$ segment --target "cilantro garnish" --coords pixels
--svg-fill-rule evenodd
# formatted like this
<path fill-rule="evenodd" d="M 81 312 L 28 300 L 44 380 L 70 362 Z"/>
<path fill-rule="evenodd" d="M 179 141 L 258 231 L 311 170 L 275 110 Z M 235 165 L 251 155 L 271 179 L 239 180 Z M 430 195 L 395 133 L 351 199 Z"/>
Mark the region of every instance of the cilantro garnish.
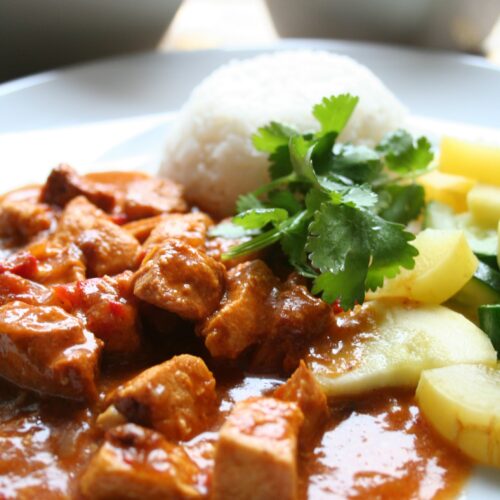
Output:
<path fill-rule="evenodd" d="M 410 244 L 414 237 L 403 225 L 419 217 L 424 205 L 424 190 L 414 179 L 428 170 L 433 157 L 429 141 L 424 136 L 416 140 L 406 131 L 398 130 L 386 136 L 375 148 L 336 143 L 338 137 L 350 119 L 359 99 L 349 93 L 322 99 L 311 111 L 321 127 L 317 133 L 301 134 L 292 128 L 276 122 L 260 128 L 252 139 L 256 149 L 269 155 L 269 171 L 271 182 L 250 193 L 240 196 L 237 205 L 237 214 L 232 221 L 215 227 L 211 234 L 231 238 L 247 236 L 247 241 L 231 248 L 223 257 L 227 259 L 246 254 L 279 243 L 290 264 L 301 274 L 313 280 L 312 291 L 331 303 L 337 299 L 345 310 L 364 301 L 365 292 L 383 286 L 384 279 L 396 276 L 402 268 L 413 269 L 418 250 Z"/>

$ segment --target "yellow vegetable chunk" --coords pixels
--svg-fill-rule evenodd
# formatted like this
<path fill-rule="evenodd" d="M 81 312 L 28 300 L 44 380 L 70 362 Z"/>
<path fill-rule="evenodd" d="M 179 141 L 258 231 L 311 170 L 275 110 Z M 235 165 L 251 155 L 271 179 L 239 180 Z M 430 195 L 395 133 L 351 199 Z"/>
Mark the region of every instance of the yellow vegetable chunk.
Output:
<path fill-rule="evenodd" d="M 336 325 L 329 339 L 320 339 L 311 348 L 305 360 L 328 397 L 350 396 L 388 387 L 416 388 L 422 370 L 460 363 L 480 363 L 494 366 L 496 362 L 496 352 L 486 334 L 462 315 L 443 306 L 432 305 L 406 305 L 399 301 L 375 301 L 364 305 L 353 312 L 336 317 Z"/>
<path fill-rule="evenodd" d="M 467 196 L 467 201 L 468 207 L 474 218 L 477 223 L 485 227 L 496 227 L 500 219 L 500 187 L 482 184 L 479 184 L 471 189 Z"/>
<path fill-rule="evenodd" d="M 456 446 L 466 455 L 480 463 L 500 467 L 500 370 L 479 365 L 455 365 L 423 372 L 416 392 L 417 401 L 424 415 L 439 434 Z"/>
<path fill-rule="evenodd" d="M 440 148 L 439 169 L 443 172 L 468 177 L 483 183 L 492 184 L 500 186 L 500 147 L 471 143 L 458 139 L 449 137 L 444 137 L 441 141 Z"/>
<path fill-rule="evenodd" d="M 472 179 L 462 176 L 447 174 L 437 171 L 433 171 L 419 178 L 419 182 L 423 185 L 425 189 L 426 201 L 437 201 L 445 204 L 451 207 L 456 212 L 462 212 L 467 210 L 467 194 L 477 182 Z"/>
<path fill-rule="evenodd" d="M 415 267 L 411 270 L 402 270 L 395 278 L 385 281 L 383 287 L 366 295 L 368 299 L 387 297 L 395 297 L 406 298 L 424 303 L 437 304 L 443 303 L 457 293 L 472 277 L 477 267 L 478 262 L 469 245 L 462 230 L 448 230 L 426 229 L 417 235 L 412 244 L 418 249 L 419 254 L 416 258 Z"/>

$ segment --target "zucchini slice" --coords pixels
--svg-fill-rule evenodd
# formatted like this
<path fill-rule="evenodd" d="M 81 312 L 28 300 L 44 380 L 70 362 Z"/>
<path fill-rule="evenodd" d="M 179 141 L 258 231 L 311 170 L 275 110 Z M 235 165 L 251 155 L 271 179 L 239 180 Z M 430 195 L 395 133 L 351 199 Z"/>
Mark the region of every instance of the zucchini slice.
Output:
<path fill-rule="evenodd" d="M 493 305 L 484 305 L 479 307 L 478 310 L 479 321 L 481 329 L 488 335 L 497 353 L 497 357 L 500 352 L 500 304 L 495 304 Z"/>
<path fill-rule="evenodd" d="M 496 304 L 500 303 L 500 273 L 483 262 L 479 262 L 477 269 L 470 281 L 455 295 L 453 299 L 461 304 L 474 307 L 478 307 L 487 304 Z"/>

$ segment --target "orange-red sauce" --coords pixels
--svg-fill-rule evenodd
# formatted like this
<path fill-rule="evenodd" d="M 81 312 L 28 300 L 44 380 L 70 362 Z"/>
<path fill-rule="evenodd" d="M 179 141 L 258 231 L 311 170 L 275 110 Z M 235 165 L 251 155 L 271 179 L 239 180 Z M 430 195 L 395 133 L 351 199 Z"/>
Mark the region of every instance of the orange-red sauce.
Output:
<path fill-rule="evenodd" d="M 319 499 L 361 498 L 400 499 L 449 497 L 459 491 L 469 472 L 469 463 L 434 434 L 422 418 L 411 394 L 392 391 L 379 393 L 354 401 L 332 404 L 332 418 L 324 435 L 314 450 L 300 453 L 301 498 Z M 91 428 L 100 404 L 93 410 L 87 410 L 74 403 L 53 399 L 41 399 L 1 382 L 0 390 L 0 498 L 41 499 L 80 498 L 78 492 L 78 478 L 101 440 L 101 436 Z M 246 377 L 238 379 L 233 378 L 220 384 L 221 405 L 221 421 L 236 401 L 258 394 L 268 393 L 280 383 L 279 379 L 260 377 Z M 213 449 L 217 438 L 216 427 L 213 432 L 204 433 L 187 444 L 187 451 L 201 467 L 199 491 L 209 492 L 213 462 Z M 108 389 L 119 383 L 119 375 L 104 380 L 102 388 Z M 128 378 L 130 373 L 120 377 Z"/>
<path fill-rule="evenodd" d="M 448 498 L 459 492 L 470 470 L 469 463 L 443 442 L 426 424 L 411 394 L 393 391 L 377 393 L 358 401 L 340 404 L 334 409 L 332 421 L 317 447 L 302 459 L 302 494 L 312 499 L 378 498 L 383 499 L 418 499 Z"/>

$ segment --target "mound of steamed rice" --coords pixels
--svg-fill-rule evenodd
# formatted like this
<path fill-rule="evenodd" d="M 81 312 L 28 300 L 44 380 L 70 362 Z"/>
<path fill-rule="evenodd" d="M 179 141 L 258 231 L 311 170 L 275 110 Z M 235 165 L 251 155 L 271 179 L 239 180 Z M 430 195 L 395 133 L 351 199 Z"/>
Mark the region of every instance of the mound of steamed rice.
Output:
<path fill-rule="evenodd" d="M 216 217 L 232 215 L 238 195 L 253 190 L 268 180 L 267 157 L 253 149 L 251 137 L 259 127 L 273 120 L 293 126 L 303 132 L 317 129 L 317 124 L 311 114 L 312 106 L 326 96 L 348 92 L 361 98 L 358 105 L 341 137 L 340 141 L 371 145 L 380 140 L 385 133 L 401 126 L 405 118 L 405 109 L 395 97 L 372 72 L 351 58 L 321 51 L 294 51 L 269 54 L 227 64 L 216 70 L 195 88 L 182 110 L 167 139 L 164 160 L 159 174 L 184 184 L 188 200 Z"/>

